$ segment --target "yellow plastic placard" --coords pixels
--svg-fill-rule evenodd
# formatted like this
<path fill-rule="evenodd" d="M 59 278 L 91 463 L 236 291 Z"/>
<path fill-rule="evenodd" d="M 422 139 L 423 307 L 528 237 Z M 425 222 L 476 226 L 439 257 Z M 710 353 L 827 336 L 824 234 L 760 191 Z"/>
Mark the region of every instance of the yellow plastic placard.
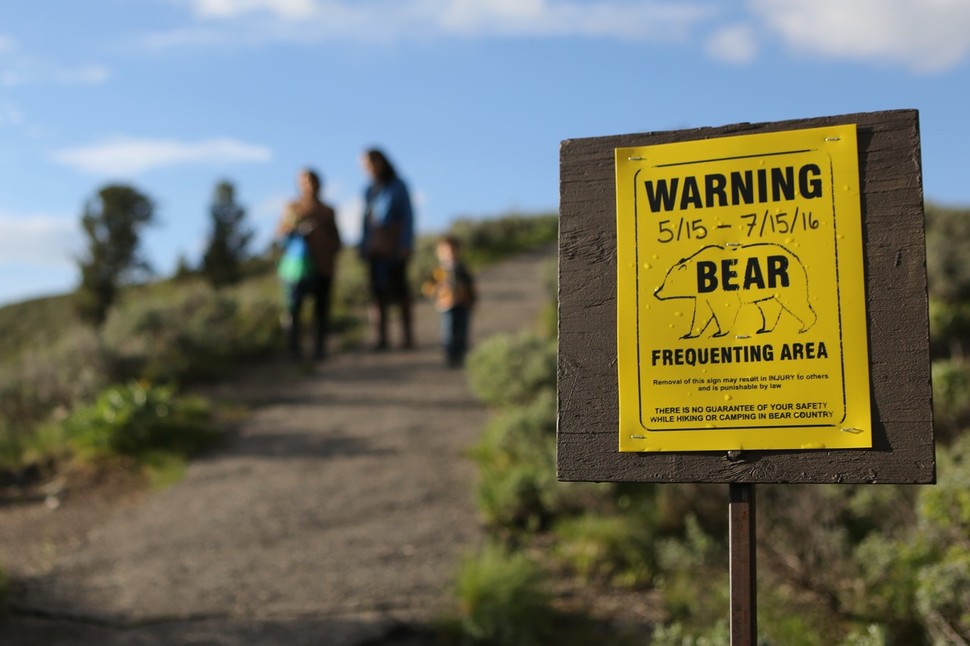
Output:
<path fill-rule="evenodd" d="M 618 334 L 620 452 L 855 448 L 872 447 L 858 158 L 855 124 L 616 149 Z"/>

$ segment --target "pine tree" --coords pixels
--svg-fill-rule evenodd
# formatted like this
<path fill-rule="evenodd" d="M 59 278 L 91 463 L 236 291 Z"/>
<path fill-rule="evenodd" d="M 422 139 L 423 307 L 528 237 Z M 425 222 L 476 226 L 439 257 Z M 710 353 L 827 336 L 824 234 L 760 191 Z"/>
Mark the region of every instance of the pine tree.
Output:
<path fill-rule="evenodd" d="M 81 222 L 87 241 L 87 248 L 84 256 L 78 262 L 81 275 L 81 283 L 75 295 L 77 310 L 83 319 L 97 325 L 103 323 L 122 283 L 136 275 L 139 271 L 151 272 L 150 266 L 139 250 L 141 229 L 154 222 L 154 206 L 151 199 L 130 186 L 122 185 L 110 185 L 103 188 L 85 206 Z"/>
<path fill-rule="evenodd" d="M 221 181 L 216 185 L 213 202 L 210 208 L 211 230 L 209 242 L 202 261 L 202 273 L 214 287 L 219 287 L 235 283 L 241 278 L 241 268 L 248 255 L 247 248 L 254 233 L 245 223 L 246 210 L 236 203 L 235 188 L 231 182 Z"/>

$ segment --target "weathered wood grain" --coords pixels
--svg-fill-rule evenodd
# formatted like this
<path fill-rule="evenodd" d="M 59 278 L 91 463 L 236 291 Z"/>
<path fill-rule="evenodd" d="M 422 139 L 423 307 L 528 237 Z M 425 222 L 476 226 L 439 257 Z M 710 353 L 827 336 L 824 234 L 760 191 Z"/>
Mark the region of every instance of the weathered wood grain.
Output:
<path fill-rule="evenodd" d="M 932 410 L 923 203 L 918 113 L 913 109 L 756 124 L 744 123 L 720 127 L 567 140 L 561 143 L 560 169 L 558 478 L 577 481 L 793 483 L 931 483 L 935 481 L 935 453 Z M 864 257 L 874 448 L 841 450 L 715 452 L 619 453 L 618 448 L 618 400 L 616 358 L 616 231 L 614 149 L 734 135 L 760 133 L 857 123 L 862 201 Z"/>

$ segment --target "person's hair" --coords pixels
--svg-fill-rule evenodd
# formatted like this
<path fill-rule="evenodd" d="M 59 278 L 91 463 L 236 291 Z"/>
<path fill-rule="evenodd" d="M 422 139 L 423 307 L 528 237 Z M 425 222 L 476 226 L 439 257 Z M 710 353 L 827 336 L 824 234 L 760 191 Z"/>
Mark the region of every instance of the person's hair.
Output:
<path fill-rule="evenodd" d="M 374 170 L 378 180 L 384 185 L 395 179 L 397 176 L 396 170 L 387 157 L 380 149 L 372 148 L 365 151 L 365 154 L 368 158 Z"/>
<path fill-rule="evenodd" d="M 460 248 L 461 244 L 458 238 L 452 235 L 442 235 L 438 240 L 438 244 L 443 244 L 449 246 L 453 250 L 457 252 Z"/>
<path fill-rule="evenodd" d="M 302 171 L 307 177 L 310 183 L 312 189 L 315 196 L 319 195 L 320 190 L 322 186 L 322 180 L 319 174 L 314 170 L 306 166 Z"/>

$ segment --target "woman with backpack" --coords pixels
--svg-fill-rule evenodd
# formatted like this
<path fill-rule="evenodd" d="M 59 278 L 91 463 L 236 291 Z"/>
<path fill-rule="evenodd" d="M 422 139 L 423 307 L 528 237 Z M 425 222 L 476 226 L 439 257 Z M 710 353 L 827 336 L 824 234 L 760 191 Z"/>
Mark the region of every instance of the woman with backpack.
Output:
<path fill-rule="evenodd" d="M 301 319 L 302 306 L 308 295 L 314 298 L 314 336 L 313 355 L 316 360 L 323 360 L 327 354 L 331 295 L 337 255 L 342 245 L 333 208 L 321 200 L 322 181 L 316 172 L 307 168 L 298 173 L 299 198 L 287 204 L 277 228 L 277 237 L 283 239 L 283 254 L 277 271 L 283 283 L 288 322 L 288 345 L 291 356 L 296 359 L 302 358 Z"/>

